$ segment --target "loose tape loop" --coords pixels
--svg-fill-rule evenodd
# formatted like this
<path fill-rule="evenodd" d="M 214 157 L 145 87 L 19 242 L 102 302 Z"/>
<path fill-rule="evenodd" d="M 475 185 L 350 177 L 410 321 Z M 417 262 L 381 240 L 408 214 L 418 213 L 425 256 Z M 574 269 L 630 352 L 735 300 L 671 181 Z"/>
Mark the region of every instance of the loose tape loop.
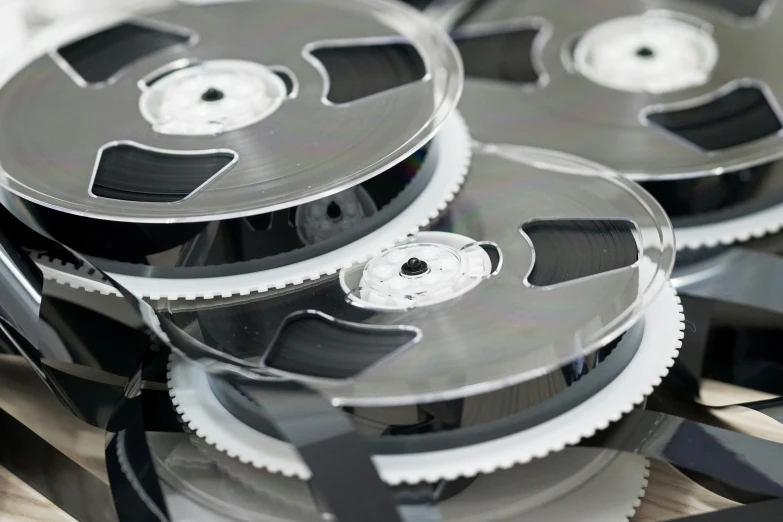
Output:
<path fill-rule="evenodd" d="M 295 446 L 312 473 L 312 484 L 339 522 L 435 522 L 439 520 L 436 495 L 417 498 L 421 503 L 397 505 L 396 499 L 382 482 L 373 465 L 368 448 L 347 417 L 324 397 L 300 383 L 276 381 L 260 382 L 254 379 L 250 385 L 260 389 L 253 395 L 257 405 L 280 436 Z M 656 459 L 699 472 L 747 491 L 776 499 L 716 513 L 680 519 L 701 522 L 755 521 L 780 520 L 783 512 L 783 445 L 666 414 L 636 410 L 585 444 L 614 449 Z M 34 347 L 38 347 L 37 332 L 31 332 L 29 319 L 35 315 L 35 310 L 7 304 L 36 302 L 23 289 L 40 288 L 40 272 L 22 269 L 23 250 L 14 247 L 14 243 L 3 238 L 0 268 L 6 281 L 4 299 L 4 324 L 17 325 L 16 334 L 24 336 Z M 129 303 L 146 325 L 147 332 L 180 353 L 194 353 L 194 346 L 179 346 L 185 336 L 174 335 L 176 327 L 147 304 L 106 277 Z M 743 405 L 766 414 L 779 422 L 783 416 L 783 399 Z M 230 367 L 234 361 L 200 345 L 196 351 L 200 360 L 214 357 L 223 369 Z M 79 262 L 101 274 L 89 261 L 78 253 L 65 247 Z M 236 368 L 235 371 L 222 371 L 223 378 L 240 378 L 246 369 Z"/>

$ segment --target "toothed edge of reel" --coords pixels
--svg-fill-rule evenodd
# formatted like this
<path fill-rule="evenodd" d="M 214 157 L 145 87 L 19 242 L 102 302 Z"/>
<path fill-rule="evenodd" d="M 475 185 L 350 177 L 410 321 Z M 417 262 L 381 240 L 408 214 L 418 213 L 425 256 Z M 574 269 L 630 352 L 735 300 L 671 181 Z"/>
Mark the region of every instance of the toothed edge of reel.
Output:
<path fill-rule="evenodd" d="M 213 455 L 215 449 L 191 433 L 190 441 L 203 457 L 216 466 L 224 473 L 248 489 L 254 490 L 257 486 L 246 473 L 237 472 L 236 466 L 244 466 L 256 472 L 265 472 L 264 470 L 260 470 L 239 462 L 235 459 L 231 459 L 224 453 L 218 452 L 219 456 Z M 632 505 L 625 514 L 623 520 L 627 521 L 632 519 L 641 505 L 646 494 L 650 475 L 650 460 L 644 459 L 644 470 L 638 493 Z M 275 498 L 291 507 L 301 509 L 307 509 L 311 506 L 285 498 Z M 230 460 L 231 464 L 220 459 L 219 455 Z M 568 497 L 560 497 L 557 501 L 561 502 Z M 603 471 L 590 479 L 595 480 Z M 298 480 L 291 476 L 290 480 Z M 612 466 L 611 462 L 607 466 Z"/>
<path fill-rule="evenodd" d="M 241 474 L 234 471 L 235 466 L 222 462 L 212 454 L 216 449 L 192 432 L 178 411 L 177 416 L 188 436 L 187 442 L 205 459 L 190 461 L 186 459 L 182 463 L 202 466 L 207 462 L 218 467 L 223 473 L 243 486 L 252 490 L 256 485 Z M 643 502 L 647 492 L 650 474 L 650 460 L 635 457 L 643 461 L 643 473 L 636 497 L 628 508 L 623 517 L 614 522 L 626 522 L 632 519 Z M 126 454 L 118 440 L 117 454 L 122 473 L 126 476 L 135 492 L 147 503 L 148 497 L 136 480 Z M 312 506 L 306 503 L 297 502 L 296 498 L 280 497 L 275 497 L 276 501 L 280 502 L 291 509 L 298 509 L 309 510 Z M 222 452 L 217 453 L 241 466 L 248 466 L 249 469 L 266 472 L 242 463 Z M 591 477 L 590 481 L 600 479 L 602 471 Z M 562 503 L 568 496 L 557 498 Z M 169 370 L 172 362 L 170 358 L 168 365 Z M 297 477 L 287 477 L 292 480 L 297 480 Z M 608 519 L 604 522 L 611 522 L 615 519 Z M 606 466 L 612 466 L 611 462 Z"/>
<path fill-rule="evenodd" d="M 696 250 L 702 248 L 712 248 L 720 246 L 727 246 L 752 240 L 780 232 L 783 228 L 783 203 L 746 216 L 705 225 L 675 229 L 676 241 L 678 250 Z"/>
<path fill-rule="evenodd" d="M 633 508 L 631 508 L 625 518 L 629 521 L 636 515 L 637 511 L 643 502 L 647 492 L 647 488 L 649 484 L 649 480 L 651 473 L 650 468 L 651 464 L 649 460 L 645 458 L 645 463 L 644 478 L 641 485 L 637 500 L 634 504 Z"/>
<path fill-rule="evenodd" d="M 365 262 L 378 254 L 403 242 L 438 219 L 458 194 L 468 174 L 472 155 L 471 139 L 467 125 L 458 113 L 454 113 L 439 131 L 442 141 L 439 147 L 435 173 L 430 183 L 434 183 L 439 171 L 451 178 L 437 200 L 423 217 L 416 216 L 416 222 L 398 225 L 399 215 L 364 238 L 371 237 L 375 234 L 387 236 L 375 241 L 371 250 L 342 256 L 310 273 L 302 271 L 265 280 L 265 271 L 221 278 L 208 278 L 203 281 L 226 280 L 227 286 L 219 290 L 193 290 L 185 287 L 197 285 L 199 280 L 189 279 L 168 280 L 150 279 L 112 274 L 106 274 L 139 297 L 154 300 L 185 300 L 225 298 L 237 295 L 248 295 L 254 292 L 262 293 L 269 290 L 298 285 L 334 274 L 340 270 Z M 120 295 L 118 291 L 104 279 L 72 265 L 40 254 L 35 260 L 46 278 L 77 288 L 108 294 Z M 175 281 L 182 286 L 176 291 L 159 291 L 157 287 L 165 281 Z M 320 257 L 328 256 L 341 251 L 347 252 L 354 247 L 352 243 Z M 404 214 L 420 202 L 420 195 L 400 215 Z M 280 269 L 275 269 L 266 272 L 275 272 Z"/>
<path fill-rule="evenodd" d="M 229 457 L 224 453 L 218 451 L 215 457 L 209 454 L 216 452 L 215 448 L 205 443 L 202 439 L 191 433 L 190 440 L 200 454 L 211 462 L 225 474 L 245 487 L 257 492 L 257 485 L 240 473 L 236 472 L 233 467 L 220 460 L 218 456 L 222 457 L 236 463 L 241 466 L 247 466 L 255 472 L 260 472 L 265 473 L 265 471 L 239 462 Z M 297 502 L 295 498 L 277 498 L 288 506 L 298 509 L 306 510 L 311 507 L 308 503 Z M 295 477 L 285 477 L 286 479 L 295 480 L 299 480 Z"/>
<path fill-rule="evenodd" d="M 667 285 L 647 310 L 645 333 L 642 342 L 653 346 L 639 352 L 624 371 L 606 387 L 583 403 L 568 412 L 542 424 L 519 433 L 487 442 L 452 450 L 404 456 L 377 456 L 373 458 L 383 480 L 390 485 L 429 483 L 485 474 L 523 464 L 576 444 L 618 421 L 646 399 L 662 381 L 672 367 L 682 345 L 685 326 L 685 317 L 679 296 L 671 285 Z M 231 448 L 232 441 L 220 440 L 225 434 L 221 425 L 195 420 L 191 408 L 202 406 L 198 400 L 188 403 L 186 395 L 194 395 L 185 389 L 184 395 L 172 384 L 173 366 L 170 360 L 168 379 L 170 397 L 177 413 L 190 431 L 216 449 L 241 462 L 267 471 L 305 480 L 309 479 L 309 471 L 289 445 L 268 437 L 270 444 L 293 453 L 294 458 L 280 457 L 277 463 Z M 651 312 L 656 313 L 661 325 L 652 326 Z M 571 422 L 576 415 L 581 419 L 591 419 L 586 423 Z M 641 376 L 651 365 L 654 372 Z"/>
<path fill-rule="evenodd" d="M 91 293 L 97 292 L 103 295 L 109 295 L 120 296 L 120 292 L 105 279 L 95 274 L 90 274 L 90 270 L 85 267 L 79 268 L 70 263 L 42 254 L 35 255 L 35 262 L 41 270 L 43 275 L 46 280 L 52 280 L 59 284 L 86 291 Z"/>
<path fill-rule="evenodd" d="M 577 505 L 582 505 L 582 500 L 577 498 L 582 487 L 596 481 L 601 482 L 607 480 L 605 473 L 617 473 L 616 466 L 623 466 L 627 471 L 639 465 L 627 459 L 631 458 L 641 462 L 641 471 L 638 476 L 634 473 L 639 485 L 636 494 L 623 497 L 620 501 L 612 503 L 613 513 L 619 518 L 602 518 L 601 522 L 624 522 L 633 518 L 646 493 L 650 471 L 650 461 L 641 457 L 628 455 L 619 462 L 613 458 L 607 460 L 600 470 L 587 478 L 585 482 L 569 489 L 567 493 L 557 496 L 558 502 L 562 508 L 563 503 L 574 504 L 575 510 Z M 251 473 L 267 473 L 232 459 L 223 453 L 219 452 L 191 433 L 184 427 L 189 436 L 188 442 L 200 457 L 191 459 L 183 459 L 181 464 L 199 467 L 212 464 L 228 477 L 246 489 L 266 495 L 270 492 L 262 487 L 259 491 L 257 483 Z M 314 507 L 309 495 L 275 496 L 271 498 L 290 509 L 295 509 L 310 512 Z M 547 509 L 546 504 L 524 511 L 528 516 L 535 515 L 537 511 Z M 563 522 L 576 522 L 577 519 L 568 518 Z M 286 477 L 285 480 L 298 481 L 295 477 Z M 538 519 L 546 515 L 539 514 Z M 607 515 L 602 513 L 602 517 Z"/>

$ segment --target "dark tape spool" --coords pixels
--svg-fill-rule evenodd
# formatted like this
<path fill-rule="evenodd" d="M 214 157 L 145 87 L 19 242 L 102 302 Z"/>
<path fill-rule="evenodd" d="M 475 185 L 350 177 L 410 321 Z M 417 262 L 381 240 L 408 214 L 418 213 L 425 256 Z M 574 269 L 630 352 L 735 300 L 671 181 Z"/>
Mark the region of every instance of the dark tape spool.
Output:
<path fill-rule="evenodd" d="M 198 306 L 195 310 L 175 311 L 171 319 L 181 327 L 199 332 L 204 343 L 226 353 L 247 359 L 262 356 L 278 337 L 283 327 L 289 328 L 288 318 L 305 310 L 316 310 L 331 316 L 335 316 L 335 303 L 345 303 L 345 293 L 334 276 L 307 284 L 306 291 L 280 292 L 271 299 L 258 299 L 221 302 L 219 306 Z M 631 265 L 639 258 L 633 228 L 625 221 L 564 221 L 538 221 L 524 230 L 536 250 L 536 264 L 529 278 L 531 284 L 545 286 L 571 281 Z M 366 350 L 366 339 L 357 339 L 333 328 L 323 329 L 310 335 L 311 340 L 317 335 L 318 343 L 301 342 L 285 358 L 287 366 L 280 369 L 290 373 L 320 377 L 351 377 L 365 368 L 356 368 L 358 354 Z M 481 238 L 481 231 L 472 230 L 472 223 L 466 220 L 449 220 L 447 211 L 436 229 Z M 337 319 L 361 324 L 376 313 L 357 307 L 343 307 Z M 271 361 L 265 360 L 266 365 L 276 368 Z M 299 339 L 308 340 L 303 334 Z M 302 296 L 307 296 L 304 305 Z"/>
<path fill-rule="evenodd" d="M 677 135 L 697 147 L 705 151 L 719 151 L 750 143 L 775 134 L 781 130 L 782 126 L 773 104 L 763 89 L 753 86 L 744 86 L 740 85 L 702 104 L 690 107 L 661 112 L 649 112 L 646 117 L 649 122 Z"/>
<path fill-rule="evenodd" d="M 640 323 L 621 338 L 599 351 L 589 361 L 581 360 L 530 382 L 507 389 L 468 399 L 426 404 L 408 408 L 407 416 L 421 420 L 405 425 L 389 425 L 382 421 L 389 416 L 383 408 L 348 409 L 347 413 L 358 427 L 371 425 L 374 429 L 362 438 L 371 453 L 381 455 L 406 454 L 446 450 L 484 442 L 519 432 L 547 421 L 572 409 L 605 387 L 626 367 L 636 354 L 644 328 Z M 266 421 L 256 402 L 256 386 L 248 383 L 232 383 L 221 377 L 210 376 L 210 386 L 216 397 L 231 414 L 249 426 L 272 437 L 277 436 Z M 482 406 L 505 398 L 515 405 L 513 409 L 499 409 L 488 416 Z M 395 408 L 395 415 L 401 414 L 399 408 Z"/>
<path fill-rule="evenodd" d="M 211 222 L 176 224 L 152 224 L 109 221 L 78 216 L 50 209 L 16 198 L 12 202 L 21 208 L 16 214 L 32 220 L 51 237 L 90 258 L 91 262 L 108 272 L 144 277 L 181 278 L 218 277 L 265 270 L 297 262 L 326 253 L 351 243 L 386 223 L 407 207 L 426 187 L 435 169 L 420 170 L 430 147 L 425 146 L 406 160 L 360 185 L 369 195 L 378 211 L 363 223 L 321 242 L 309 245 L 301 241 L 294 223 L 296 208 L 262 215 Z M 27 234 L 22 240 L 23 246 L 34 251 L 45 251 L 40 242 L 35 241 L 35 234 Z"/>
<path fill-rule="evenodd" d="M 417 81 L 426 75 L 427 69 L 420 55 L 411 44 L 399 42 L 392 42 L 379 45 L 363 45 L 328 48 L 320 48 L 313 50 L 313 56 L 320 61 L 329 77 L 329 86 L 326 98 L 333 103 L 348 103 Z"/>
<path fill-rule="evenodd" d="M 783 185 L 779 172 L 783 165 L 777 161 L 761 166 L 721 175 L 679 180 L 651 181 L 640 183 L 664 208 L 670 217 L 675 228 L 696 227 L 744 217 L 783 203 Z"/>
<path fill-rule="evenodd" d="M 420 170 L 429 153 L 429 145 L 425 145 L 407 159 L 360 185 L 368 194 L 378 211 L 364 223 L 313 245 L 306 244 L 300 239 L 294 224 L 296 208 L 244 218 L 185 224 L 151 224 L 100 220 L 57 211 L 16 198 L 14 204 L 23 207 L 16 215 L 22 219 L 31 219 L 51 237 L 86 256 L 107 272 L 139 277 L 182 278 L 219 277 L 260 271 L 283 266 L 321 255 L 351 243 L 386 223 L 410 204 L 426 187 L 435 169 Z M 324 67 L 331 79 L 329 96 L 339 101 L 375 94 L 367 89 L 383 91 L 417 80 L 426 72 L 421 58 L 412 46 L 394 43 L 319 50 Z M 196 175 L 199 165 L 180 164 L 184 157 L 169 157 L 136 150 L 111 162 L 101 196 L 123 199 L 127 195 L 140 200 L 153 202 L 174 201 L 166 198 L 185 196 L 220 169 L 205 159 L 210 176 Z M 179 37 L 128 23 L 79 41 L 65 49 L 90 72 L 100 76 L 102 69 L 149 49 L 168 46 Z M 103 51 L 118 54 L 117 60 L 101 60 Z M 29 243 L 24 245 L 34 251 L 41 245 Z M 193 155 L 184 160 L 193 161 Z"/>

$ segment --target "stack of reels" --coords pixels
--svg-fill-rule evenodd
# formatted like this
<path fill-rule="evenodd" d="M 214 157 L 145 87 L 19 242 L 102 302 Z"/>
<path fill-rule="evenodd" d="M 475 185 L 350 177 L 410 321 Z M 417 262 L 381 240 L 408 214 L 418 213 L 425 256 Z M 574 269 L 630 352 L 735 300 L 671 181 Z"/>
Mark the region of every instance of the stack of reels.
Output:
<path fill-rule="evenodd" d="M 513 1 L 445 2 L 461 18 L 444 16 L 443 2 L 429 2 L 428 12 L 451 27 L 453 37 L 462 53 L 467 80 L 460 107 L 475 139 L 549 148 L 593 160 L 641 183 L 662 205 L 674 224 L 679 254 L 673 282 L 687 302 L 686 309 L 700 332 L 711 332 L 696 342 L 700 352 L 739 352 L 754 359 L 745 369 L 704 368 L 711 376 L 776 393 L 783 391 L 777 382 L 781 363 L 768 353 L 774 349 L 783 301 L 779 287 L 783 200 L 779 176 L 783 123 L 780 107 L 783 84 L 774 57 L 783 11 L 775 1 L 671 0 L 657 3 L 612 1 L 602 3 L 600 9 L 587 2 Z M 739 348 L 733 341 L 748 338 L 752 347 Z"/>
<path fill-rule="evenodd" d="M 466 18 L 436 1 L 438 20 L 447 25 L 464 18 L 451 41 L 439 25 L 406 6 L 385 0 L 258 0 L 170 6 L 134 19 L 103 11 L 42 32 L 26 55 L 14 57 L 0 88 L 0 139 L 3 204 L 12 214 L 82 254 L 110 277 L 62 262 L 31 240 L 24 246 L 49 278 L 72 287 L 74 302 L 91 292 L 119 293 L 111 280 L 157 306 L 176 341 L 216 355 L 189 359 L 186 349 L 172 352 L 167 381 L 183 433 L 148 432 L 146 438 L 169 520 L 317 521 L 326 516 L 351 522 L 379 501 L 365 485 L 355 451 L 367 451 L 391 498 L 414 512 L 417 498 L 428 498 L 443 521 L 622 521 L 632 515 L 646 484 L 646 461 L 639 456 L 572 447 L 639 406 L 668 372 L 681 344 L 684 316 L 669 280 L 675 257 L 674 231 L 661 205 L 630 178 L 652 183 L 675 183 L 676 204 L 689 206 L 702 191 L 723 190 L 725 198 L 760 194 L 766 185 L 751 174 L 712 176 L 770 160 L 780 131 L 772 78 L 747 81 L 752 61 L 724 53 L 721 40 L 759 34 L 720 10 L 682 1 L 682 9 L 647 11 L 643 2 L 607 1 L 601 6 L 544 0 L 486 2 Z M 686 226 L 677 232 L 681 247 L 712 246 L 771 228 L 711 240 L 704 230 L 731 230 L 776 210 L 745 199 L 704 211 L 715 222 Z M 337 425 L 363 440 L 344 454 L 312 442 Z M 128 481 L 145 498 L 135 453 L 119 443 L 117 456 Z M 313 405 L 279 386 L 285 383 L 324 399 L 333 411 L 305 411 Z M 731 125 L 751 118 L 750 130 L 738 131 Z"/>

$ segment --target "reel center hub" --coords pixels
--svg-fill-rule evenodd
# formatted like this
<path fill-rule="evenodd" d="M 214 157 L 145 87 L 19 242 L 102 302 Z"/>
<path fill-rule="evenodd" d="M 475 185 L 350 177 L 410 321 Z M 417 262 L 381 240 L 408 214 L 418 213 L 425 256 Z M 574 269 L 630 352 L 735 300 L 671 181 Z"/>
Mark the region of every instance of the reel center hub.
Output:
<path fill-rule="evenodd" d="M 326 214 L 329 219 L 333 221 L 339 221 L 342 216 L 342 210 L 340 206 L 336 201 L 333 201 L 327 205 L 326 210 Z"/>
<path fill-rule="evenodd" d="M 657 94 L 678 91 L 706 84 L 718 58 L 718 48 L 707 23 L 696 23 L 692 20 L 669 13 L 650 12 L 643 15 L 618 18 L 599 24 L 585 33 L 580 39 L 574 51 L 574 63 L 577 70 L 593 82 L 612 89 L 630 92 L 646 92 Z"/>
<path fill-rule="evenodd" d="M 218 101 L 224 98 L 223 92 L 217 89 L 213 88 L 209 88 L 202 94 L 201 99 L 204 101 L 209 102 Z"/>
<path fill-rule="evenodd" d="M 411 257 L 407 262 L 403 264 L 400 271 L 401 275 L 409 277 L 415 277 L 423 275 L 429 271 L 429 267 L 427 263 L 415 257 Z"/>
<path fill-rule="evenodd" d="M 359 186 L 303 205 L 296 210 L 295 223 L 299 237 L 305 245 L 315 244 L 329 239 L 361 225 L 378 212 L 378 207 L 369 194 L 363 187 Z"/>
<path fill-rule="evenodd" d="M 341 283 L 350 300 L 359 307 L 398 311 L 441 303 L 467 293 L 493 274 L 493 264 L 489 255 L 481 245 L 464 236 L 442 232 L 419 233 L 414 242 L 395 247 L 371 259 L 361 270 L 341 272 Z"/>
<path fill-rule="evenodd" d="M 638 49 L 637 48 L 636 54 L 638 57 L 645 58 L 651 58 L 656 55 L 655 54 L 650 48 L 645 46 Z"/>
<path fill-rule="evenodd" d="M 238 60 L 211 60 L 179 69 L 156 80 L 144 89 L 140 99 L 140 110 L 145 119 L 151 123 L 154 130 L 162 134 L 202 136 L 216 135 L 250 126 L 268 117 L 278 110 L 287 96 L 287 89 L 284 81 L 272 71 L 261 64 Z"/>

